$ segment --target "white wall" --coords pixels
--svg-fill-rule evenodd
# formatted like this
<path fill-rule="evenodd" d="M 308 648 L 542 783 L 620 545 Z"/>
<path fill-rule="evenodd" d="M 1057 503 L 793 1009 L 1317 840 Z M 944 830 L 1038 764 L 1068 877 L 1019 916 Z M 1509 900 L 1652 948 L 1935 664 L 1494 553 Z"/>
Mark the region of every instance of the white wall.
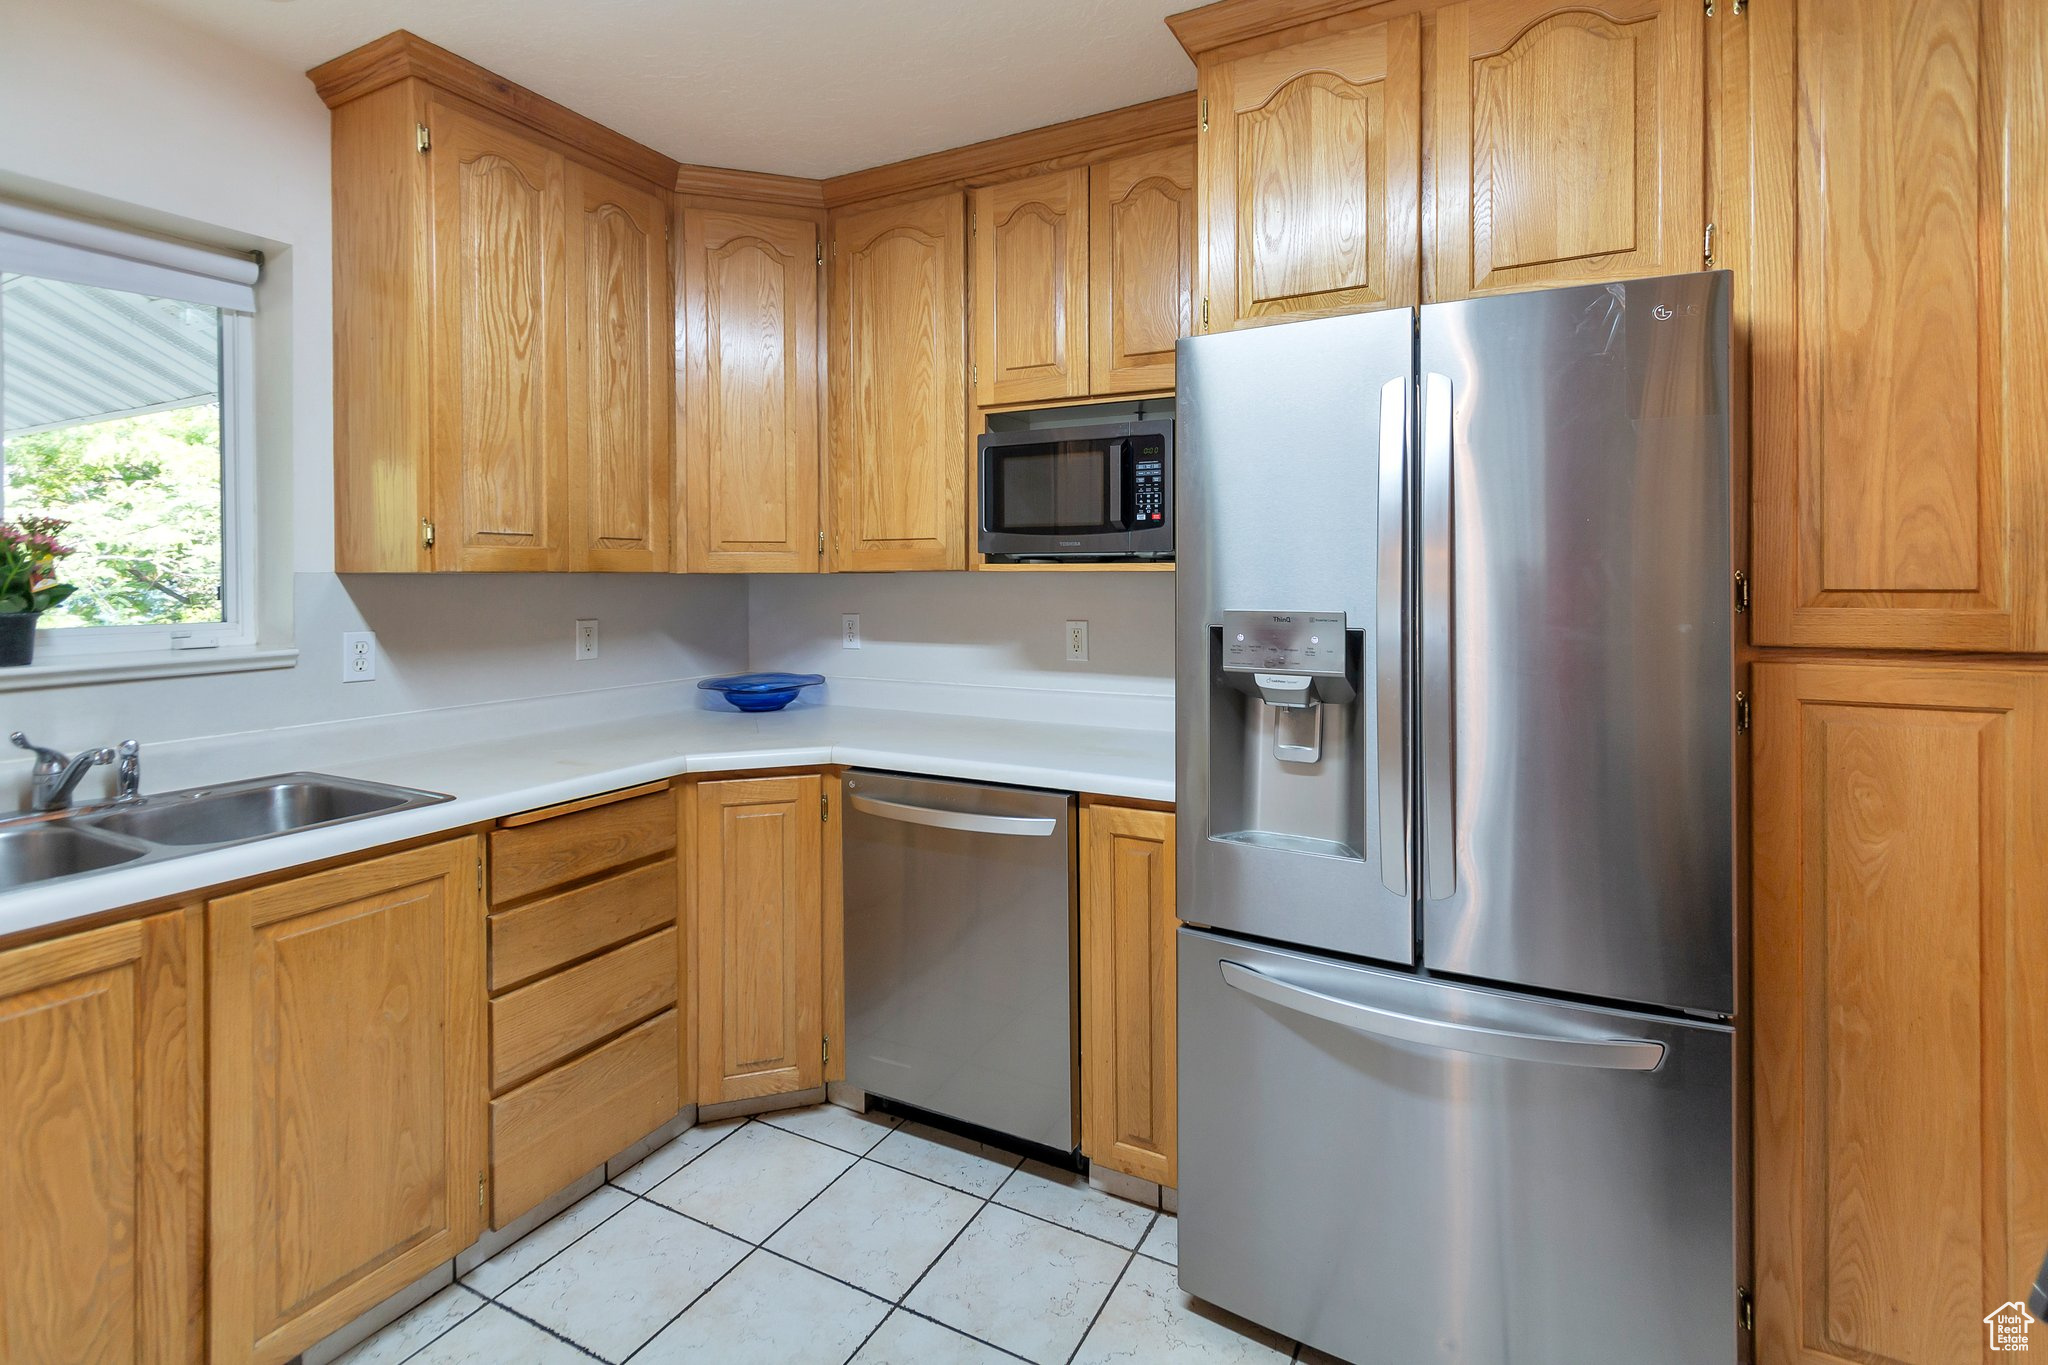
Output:
<path fill-rule="evenodd" d="M 0 731 L 17 728 L 66 749 L 132 735 L 147 742 L 504 699 L 587 691 L 733 670 L 745 666 L 746 588 L 743 580 L 630 576 L 349 577 L 333 575 L 329 116 L 304 75 L 118 0 L 0 0 L 0 192 L 222 244 L 263 247 L 267 266 L 259 300 L 259 441 L 264 448 L 262 535 L 276 548 L 272 606 L 288 605 L 301 660 L 297 669 L 0 693 Z M 383 652 L 377 682 L 339 683 L 339 633 L 369 627 Z M 581 615 L 600 619 L 603 647 L 598 661 L 571 661 L 572 621 Z"/>
<path fill-rule="evenodd" d="M 1172 720 L 1173 575 L 1165 573 L 957 573 L 757 577 L 749 593 L 750 666 L 826 675 L 828 700 L 841 704 L 893 704 L 944 712 L 1167 728 Z M 1068 619 L 1089 621 L 1090 659 L 1083 664 L 1065 661 L 1065 623 Z M 862 649 L 851 652 L 840 644 L 841 614 L 861 614 Z"/>

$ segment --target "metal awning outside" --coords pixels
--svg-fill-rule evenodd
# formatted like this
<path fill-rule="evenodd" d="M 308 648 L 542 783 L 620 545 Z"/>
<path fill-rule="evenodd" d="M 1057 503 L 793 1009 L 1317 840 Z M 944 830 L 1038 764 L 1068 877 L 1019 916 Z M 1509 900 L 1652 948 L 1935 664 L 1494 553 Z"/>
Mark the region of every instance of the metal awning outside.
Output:
<path fill-rule="evenodd" d="M 0 420 L 8 436 L 213 401 L 219 390 L 220 327 L 218 310 L 207 306 L 19 274 L 0 275 L 0 388 L 5 388 Z"/>

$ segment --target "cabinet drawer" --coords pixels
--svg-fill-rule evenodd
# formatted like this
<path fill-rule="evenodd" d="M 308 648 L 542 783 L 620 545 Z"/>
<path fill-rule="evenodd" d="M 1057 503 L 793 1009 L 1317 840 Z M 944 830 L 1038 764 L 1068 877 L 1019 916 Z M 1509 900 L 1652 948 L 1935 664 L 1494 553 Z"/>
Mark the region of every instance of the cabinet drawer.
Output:
<path fill-rule="evenodd" d="M 490 917 L 490 989 L 496 993 L 645 932 L 677 922 L 678 870 L 673 859 L 666 860 L 592 882 Z"/>
<path fill-rule="evenodd" d="M 675 802 L 665 784 L 648 793 L 491 832 L 491 904 L 505 904 L 675 849 Z"/>
<path fill-rule="evenodd" d="M 596 1041 L 677 1002 L 678 934 L 672 927 L 501 996 L 491 1003 L 492 1089 L 496 1092 L 519 1082 Z"/>
<path fill-rule="evenodd" d="M 680 1110 L 678 1016 L 671 1008 L 575 1061 L 546 1073 L 491 1103 L 493 1227 L 501 1227 L 673 1117 Z"/>

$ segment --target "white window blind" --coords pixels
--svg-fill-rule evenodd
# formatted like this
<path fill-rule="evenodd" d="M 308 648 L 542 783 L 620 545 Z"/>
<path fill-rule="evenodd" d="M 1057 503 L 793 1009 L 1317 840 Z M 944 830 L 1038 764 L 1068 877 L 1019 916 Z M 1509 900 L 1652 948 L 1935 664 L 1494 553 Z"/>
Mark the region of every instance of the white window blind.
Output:
<path fill-rule="evenodd" d="M 259 265 L 251 256 L 169 241 L 0 200 L 0 272 L 10 272 L 194 303 L 238 313 L 254 313 Z"/>

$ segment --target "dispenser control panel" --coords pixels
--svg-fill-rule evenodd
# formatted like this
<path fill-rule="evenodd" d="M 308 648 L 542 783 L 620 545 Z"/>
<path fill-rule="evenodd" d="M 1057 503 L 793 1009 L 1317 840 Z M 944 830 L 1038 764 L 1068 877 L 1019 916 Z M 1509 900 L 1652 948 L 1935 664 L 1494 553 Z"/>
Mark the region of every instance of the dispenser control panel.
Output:
<path fill-rule="evenodd" d="M 1344 677 L 1347 671 L 1346 615 L 1340 613 L 1268 612 L 1226 611 L 1222 627 L 1222 666 L 1228 671 Z"/>

